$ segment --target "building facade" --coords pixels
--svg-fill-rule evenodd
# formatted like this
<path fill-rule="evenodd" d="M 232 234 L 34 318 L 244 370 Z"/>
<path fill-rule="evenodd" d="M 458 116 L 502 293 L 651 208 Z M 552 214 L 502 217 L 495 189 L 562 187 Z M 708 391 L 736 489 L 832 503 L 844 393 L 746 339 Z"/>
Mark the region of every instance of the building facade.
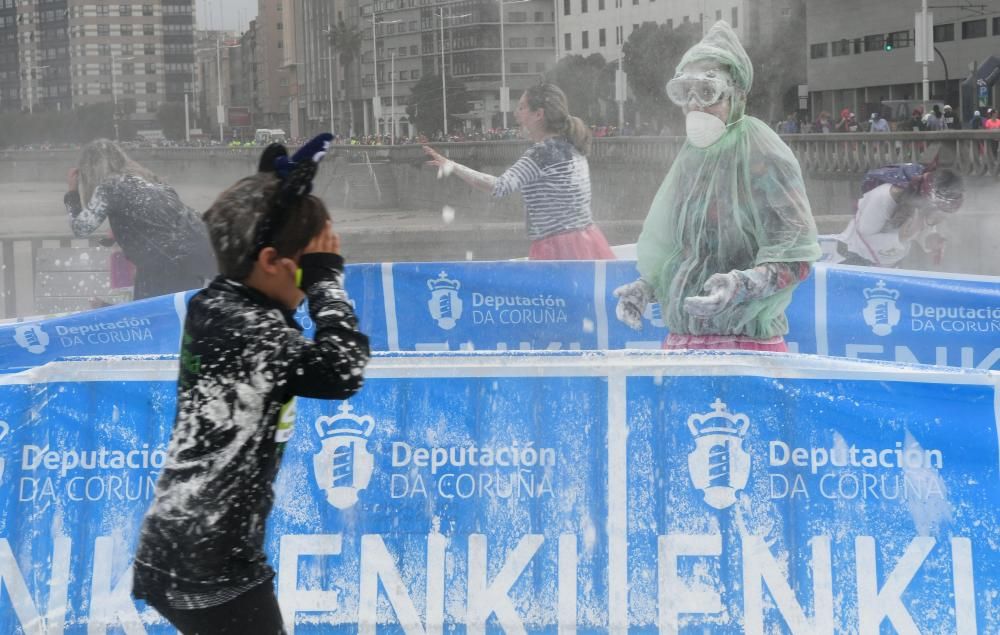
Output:
<path fill-rule="evenodd" d="M 136 128 L 155 127 L 157 113 L 162 102 L 183 102 L 184 94 L 193 92 L 194 0 L 148 0 L 136 3 L 98 2 L 91 0 L 54 0 L 29 3 L 0 0 L 0 109 L 30 111 L 41 110 L 59 110 L 100 103 L 116 103 L 118 118 L 131 120 Z"/>
<path fill-rule="evenodd" d="M 903 115 L 909 115 L 910 106 L 923 100 L 923 65 L 915 60 L 915 10 L 919 12 L 919 3 L 872 3 L 859 0 L 843 0 L 838 3 L 810 0 L 807 5 L 808 85 L 811 115 L 815 117 L 823 110 L 835 115 L 844 107 L 864 118 L 878 109 L 898 120 Z M 928 66 L 930 103 L 946 104 L 962 109 L 962 119 L 968 119 L 979 103 L 965 103 L 960 97 L 959 84 L 980 64 L 991 56 L 1000 54 L 1000 17 L 996 6 L 964 7 L 953 5 L 932 8 L 934 59 Z M 997 86 L 992 84 L 984 102 L 996 106 L 998 98 Z M 891 51 L 886 51 L 886 42 L 891 37 Z"/>

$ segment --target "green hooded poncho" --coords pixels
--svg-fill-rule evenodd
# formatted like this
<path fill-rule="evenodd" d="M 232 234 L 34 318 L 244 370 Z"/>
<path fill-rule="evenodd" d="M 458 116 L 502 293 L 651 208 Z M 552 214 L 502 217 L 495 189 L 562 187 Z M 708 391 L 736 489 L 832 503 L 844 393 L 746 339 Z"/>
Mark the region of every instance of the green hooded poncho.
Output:
<path fill-rule="evenodd" d="M 702 150 L 686 142 L 666 176 L 652 204 L 637 243 L 638 267 L 641 277 L 651 284 L 663 308 L 665 323 L 672 333 L 699 335 L 742 335 L 761 340 L 788 333 L 785 313 L 795 284 L 772 295 L 729 307 L 709 318 L 698 318 L 684 312 L 683 298 L 704 294 L 703 286 L 712 274 L 749 269 L 767 262 L 814 262 L 821 253 L 800 167 L 788 146 L 761 120 L 745 115 L 745 98 L 753 79 L 752 64 L 733 30 L 724 22 L 717 22 L 699 43 L 686 52 L 677 69 L 698 61 L 714 62 L 731 73 L 738 91 L 731 99 L 728 131 L 718 142 Z"/>

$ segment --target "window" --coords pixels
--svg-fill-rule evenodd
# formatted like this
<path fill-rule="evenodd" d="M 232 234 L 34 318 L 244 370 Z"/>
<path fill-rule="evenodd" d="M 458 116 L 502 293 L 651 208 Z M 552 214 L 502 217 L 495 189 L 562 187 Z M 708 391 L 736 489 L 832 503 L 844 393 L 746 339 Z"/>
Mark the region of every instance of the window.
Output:
<path fill-rule="evenodd" d="M 564 15 L 570 15 L 571 13 L 571 0 L 563 0 L 564 2 Z"/>
<path fill-rule="evenodd" d="M 404 70 L 405 71 L 399 71 L 399 75 L 398 79 L 401 80 L 407 80 L 409 75 L 409 72 Z"/>
<path fill-rule="evenodd" d="M 846 39 L 831 42 L 831 52 L 833 57 L 848 55 L 851 53 L 851 41 Z"/>
<path fill-rule="evenodd" d="M 142 24 L 143 28 L 143 35 L 150 36 L 154 35 L 154 26 L 152 23 Z"/>
<path fill-rule="evenodd" d="M 884 46 L 885 39 L 884 34 L 878 34 L 874 35 L 869 35 L 864 37 L 864 49 L 866 52 L 875 51 L 882 51 Z"/>
<path fill-rule="evenodd" d="M 588 11 L 588 0 L 580 0 L 581 2 L 581 13 L 587 13 Z"/>
<path fill-rule="evenodd" d="M 283 24 L 282 22 L 278 22 L 277 25 L 277 30 L 283 30 Z"/>
<path fill-rule="evenodd" d="M 411 79 L 419 79 L 420 77 L 420 71 L 418 70 L 412 70 L 411 73 Z"/>
<path fill-rule="evenodd" d="M 121 67 L 121 73 L 124 75 L 135 75 L 135 64 L 132 62 L 122 62 Z"/>
<path fill-rule="evenodd" d="M 540 36 L 535 38 L 534 42 L 534 46 L 537 48 L 544 48 L 545 46 L 545 38 L 542 36 Z"/>
<path fill-rule="evenodd" d="M 146 75 L 152 75 L 156 74 L 156 63 L 146 63 L 144 69 Z"/>
<path fill-rule="evenodd" d="M 105 95 L 110 95 L 112 91 L 111 90 L 111 86 L 110 82 L 105 82 L 101 81 L 103 82 L 99 82 L 99 90 L 100 94 Z"/>
<path fill-rule="evenodd" d="M 581 49 L 589 49 L 589 31 L 583 31 L 581 37 Z"/>
<path fill-rule="evenodd" d="M 717 9 L 715 13 L 715 20 L 718 21 L 722 19 L 722 11 L 721 9 Z"/>
<path fill-rule="evenodd" d="M 109 44 L 98 44 L 98 55 L 103 56 L 109 56 L 111 52 Z"/>
<path fill-rule="evenodd" d="M 623 41 L 623 27 L 619 26 L 617 27 L 616 28 L 616 45 L 621 45 Z"/>
<path fill-rule="evenodd" d="M 133 45 L 130 43 L 122 43 L 122 55 L 129 56 L 133 54 Z"/>
<path fill-rule="evenodd" d="M 954 40 L 954 23 L 948 23 L 950 24 L 935 25 L 933 29 L 933 39 L 935 43 L 941 42 L 952 41 Z"/>
<path fill-rule="evenodd" d="M 598 30 L 599 47 L 606 47 L 606 29 L 602 28 Z"/>
<path fill-rule="evenodd" d="M 106 75 L 110 75 L 112 71 L 111 64 L 112 63 L 106 62 L 99 64 L 99 74 L 103 76 Z"/>
<path fill-rule="evenodd" d="M 667 28 L 672 30 L 674 26 L 672 17 L 671 19 L 667 19 L 666 24 Z"/>
<path fill-rule="evenodd" d="M 120 24 L 120 34 L 123 36 L 131 36 L 133 32 L 132 25 L 130 24 Z"/>
<path fill-rule="evenodd" d="M 979 19 L 977 20 L 966 21 L 962 23 L 962 39 L 968 39 L 986 37 L 987 33 L 987 26 L 986 19 Z"/>
<path fill-rule="evenodd" d="M 153 4 L 142 4 L 142 15 L 148 17 L 154 15 L 153 10 Z"/>
<path fill-rule="evenodd" d="M 823 58 L 827 57 L 827 42 L 822 43 L 812 44 L 810 48 L 810 55 L 811 59 L 816 59 Z"/>
<path fill-rule="evenodd" d="M 738 7 L 733 7 L 731 11 L 731 27 L 735 29 L 738 28 L 738 22 L 739 22 L 738 18 L 739 16 Z"/>
<path fill-rule="evenodd" d="M 145 87 L 145 92 L 148 94 L 153 94 L 157 93 L 157 82 L 146 82 Z"/>
<path fill-rule="evenodd" d="M 419 49 L 417 45 L 411 45 L 409 48 L 409 53 L 411 56 L 415 56 L 419 54 Z"/>
<path fill-rule="evenodd" d="M 528 15 L 527 12 L 521 11 L 513 11 L 507 14 L 508 22 L 517 23 L 526 23 Z"/>
<path fill-rule="evenodd" d="M 892 43 L 894 48 L 904 48 L 913 46 L 913 36 L 910 30 L 900 31 L 889 33 L 889 37 L 892 38 Z"/>
<path fill-rule="evenodd" d="M 156 55 L 156 45 L 153 43 L 145 43 L 144 46 L 144 50 L 143 55 Z"/>
<path fill-rule="evenodd" d="M 688 24 L 690 21 L 690 17 L 686 15 L 684 17 L 683 15 L 682 21 L 684 24 Z"/>
<path fill-rule="evenodd" d="M 97 16 L 106 16 L 110 15 L 109 13 L 109 9 L 108 5 L 104 4 L 97 4 Z"/>
<path fill-rule="evenodd" d="M 545 20 L 544 16 L 544 12 L 534 12 L 534 22 L 544 22 Z"/>
<path fill-rule="evenodd" d="M 110 35 L 110 24 L 97 24 L 97 35 L 106 37 Z"/>
<path fill-rule="evenodd" d="M 1000 17 L 994 17 L 992 21 L 993 23 L 993 30 L 992 32 L 994 36 L 1000 35 Z"/>
<path fill-rule="evenodd" d="M 135 94 L 135 86 L 133 82 L 123 82 L 123 94 Z"/>
<path fill-rule="evenodd" d="M 124 17 L 132 15 L 132 9 L 131 5 L 123 4 L 119 6 L 119 15 Z"/>
<path fill-rule="evenodd" d="M 528 63 L 510 63 L 510 71 L 513 73 L 526 73 L 530 72 L 530 68 Z"/>
<path fill-rule="evenodd" d="M 863 40 L 860 38 L 855 38 L 853 41 L 853 50 L 854 54 L 859 54 L 863 52 Z"/>
<path fill-rule="evenodd" d="M 564 51 L 572 51 L 572 38 L 570 33 L 566 33 L 564 36 Z"/>
<path fill-rule="evenodd" d="M 528 38 L 508 38 L 508 48 L 526 48 L 528 45 Z"/>

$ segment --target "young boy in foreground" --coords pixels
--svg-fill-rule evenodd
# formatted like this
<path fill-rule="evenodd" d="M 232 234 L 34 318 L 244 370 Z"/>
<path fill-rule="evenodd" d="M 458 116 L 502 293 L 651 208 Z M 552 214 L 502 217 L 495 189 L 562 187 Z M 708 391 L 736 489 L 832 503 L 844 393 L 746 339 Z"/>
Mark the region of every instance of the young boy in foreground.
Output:
<path fill-rule="evenodd" d="M 245 178 L 220 195 L 204 217 L 222 274 L 190 300 L 185 322 L 180 364 L 177 412 L 166 463 L 157 483 L 155 499 L 145 516 L 135 557 L 133 594 L 157 610 L 185 635 L 254 634 L 271 635 L 285 633 L 264 548 L 265 527 L 274 499 L 273 484 L 295 420 L 295 396 L 344 400 L 360 389 L 369 352 L 368 338 L 357 330 L 356 319 L 343 287 L 343 260 L 323 202 L 308 194 L 317 164 L 329 143 L 323 134 L 275 171 Z M 317 327 L 314 340 L 305 339 L 292 316 L 304 297 L 308 297 L 310 314 Z M 297 268 L 301 268 L 301 284 L 297 284 Z"/>

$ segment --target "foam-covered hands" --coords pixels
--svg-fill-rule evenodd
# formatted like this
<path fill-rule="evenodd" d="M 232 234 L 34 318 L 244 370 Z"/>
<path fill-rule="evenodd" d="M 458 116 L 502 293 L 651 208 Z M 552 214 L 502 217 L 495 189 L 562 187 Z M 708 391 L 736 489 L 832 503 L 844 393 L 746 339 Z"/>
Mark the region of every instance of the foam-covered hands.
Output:
<path fill-rule="evenodd" d="M 642 326 L 642 316 L 646 309 L 647 305 L 655 299 L 654 289 L 642 278 L 618 287 L 613 292 L 618 301 L 616 308 L 616 318 L 635 330 L 640 330 Z"/>

